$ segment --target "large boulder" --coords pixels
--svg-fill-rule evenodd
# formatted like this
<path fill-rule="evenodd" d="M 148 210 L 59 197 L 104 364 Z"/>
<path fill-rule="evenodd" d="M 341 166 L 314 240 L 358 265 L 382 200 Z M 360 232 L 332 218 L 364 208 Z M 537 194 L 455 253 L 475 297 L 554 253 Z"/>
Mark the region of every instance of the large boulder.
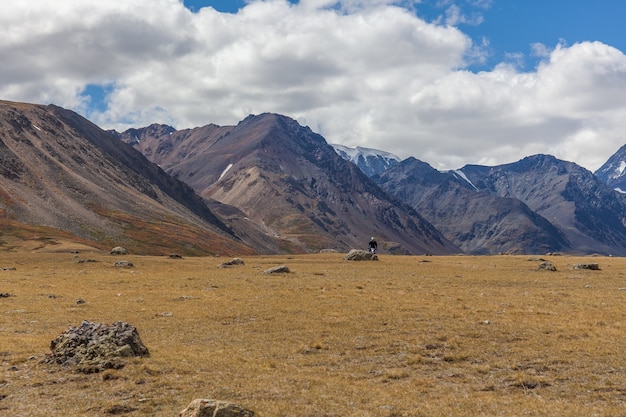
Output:
<path fill-rule="evenodd" d="M 344 258 L 346 260 L 358 261 L 369 260 L 377 261 L 378 259 L 377 255 L 363 250 L 352 249 Z"/>
<path fill-rule="evenodd" d="M 45 363 L 53 363 L 68 366 L 76 366 L 78 370 L 87 373 L 97 372 L 107 369 L 118 369 L 124 366 L 123 359 L 129 357 L 138 357 L 149 356 L 149 351 L 142 342 L 135 327 L 125 322 L 117 322 L 110 325 L 106 324 L 83 321 L 79 327 L 71 327 L 52 341 L 50 347 L 51 351 L 44 360 Z"/>
<path fill-rule="evenodd" d="M 180 412 L 180 417 L 254 417 L 254 412 L 241 407 L 233 403 L 210 399 L 195 399 L 187 408 Z"/>

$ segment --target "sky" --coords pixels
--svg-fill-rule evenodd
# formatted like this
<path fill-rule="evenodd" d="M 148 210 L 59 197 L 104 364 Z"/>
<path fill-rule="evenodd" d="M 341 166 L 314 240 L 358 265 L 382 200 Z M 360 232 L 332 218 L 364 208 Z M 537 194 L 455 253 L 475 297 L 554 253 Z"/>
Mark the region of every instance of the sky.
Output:
<path fill-rule="evenodd" d="M 539 153 L 550 154 L 595 171 L 626 142 L 626 26 L 619 20 L 626 16 L 625 0 L 570 1 L 566 0 L 120 0 L 95 1 L 72 0 L 3 2 L 0 18 L 0 99 L 61 106 L 75 111 L 106 129 L 122 130 L 161 122 L 182 130 L 208 124 L 234 125 L 250 114 L 273 112 L 291 117 L 334 143 L 380 149 L 404 158 L 412 156 L 442 170 L 462 168 L 465 164 L 500 165 Z"/>

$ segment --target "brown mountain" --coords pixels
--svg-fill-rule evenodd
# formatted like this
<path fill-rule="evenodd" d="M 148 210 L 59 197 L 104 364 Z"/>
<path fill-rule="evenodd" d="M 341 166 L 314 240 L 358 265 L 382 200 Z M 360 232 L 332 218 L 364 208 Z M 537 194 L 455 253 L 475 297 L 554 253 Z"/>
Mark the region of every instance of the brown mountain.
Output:
<path fill-rule="evenodd" d="M 2 226 L 1 244 L 24 245 L 26 241 L 34 239 L 49 247 L 67 241 L 102 249 L 109 249 L 120 244 L 135 253 L 155 254 L 177 252 L 183 254 L 242 254 L 254 252 L 233 235 L 231 230 L 214 215 L 202 199 L 190 187 L 168 175 L 138 152 L 77 114 L 53 105 L 46 106 L 0 101 L 0 222 Z"/>
<path fill-rule="evenodd" d="M 340 157 L 322 137 L 289 118 L 274 113 L 248 117 L 236 126 L 222 126 L 210 125 L 198 128 L 177 131 L 165 125 L 154 125 L 140 129 L 131 129 L 119 135 L 123 141 L 131 144 L 173 176 L 188 184 L 204 198 L 217 200 L 230 215 L 226 221 L 235 233 L 241 236 L 243 224 L 249 224 L 269 235 L 291 244 L 290 250 L 313 251 L 332 247 L 341 250 L 365 247 L 371 235 L 376 237 L 383 251 L 399 253 L 424 253 L 447 254 L 460 251 L 414 210 L 385 193 L 354 165 Z"/>

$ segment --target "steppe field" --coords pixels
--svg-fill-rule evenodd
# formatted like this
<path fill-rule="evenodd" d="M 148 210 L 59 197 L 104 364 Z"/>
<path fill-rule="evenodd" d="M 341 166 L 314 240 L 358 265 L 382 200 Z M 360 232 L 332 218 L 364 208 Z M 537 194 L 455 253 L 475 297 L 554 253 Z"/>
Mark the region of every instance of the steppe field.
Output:
<path fill-rule="evenodd" d="M 380 256 L 380 261 L 345 261 L 342 254 L 325 254 L 243 257 L 244 265 L 219 268 L 225 257 L 184 258 L 124 256 L 86 250 L 78 252 L 2 251 L 0 260 L 0 416 L 176 416 L 196 397 L 231 401 L 263 417 L 422 416 L 626 416 L 626 259 L 617 257 L 521 256 Z M 42 363 L 53 338 L 84 320 L 105 323 L 124 321 L 136 327 L 151 356 L 130 359 L 123 369 L 86 374 L 70 368 Z M 277 265 L 287 265 L 291 273 L 270 275 L 262 272 Z M 573 270 L 577 263 L 598 263 L 600 270 Z M 539 270 L 540 258 L 555 264 L 557 271 Z M 134 267 L 114 267 L 116 260 L 132 261 Z"/>

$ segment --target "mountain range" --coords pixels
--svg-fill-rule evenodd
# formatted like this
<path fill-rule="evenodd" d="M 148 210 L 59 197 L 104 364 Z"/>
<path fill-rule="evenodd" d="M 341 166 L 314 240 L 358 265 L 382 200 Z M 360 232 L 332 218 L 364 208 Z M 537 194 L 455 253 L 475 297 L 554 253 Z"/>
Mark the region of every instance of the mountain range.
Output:
<path fill-rule="evenodd" d="M 393 198 L 382 190 L 356 166 L 340 157 L 324 138 L 285 116 L 267 113 L 248 117 L 235 126 L 223 127 L 213 125 L 173 132 L 169 126 L 154 125 L 117 134 L 121 140 L 133 146 L 172 176 L 188 184 L 201 196 L 238 209 L 239 213 L 228 217 L 228 224 L 237 231 L 243 223 L 290 244 L 281 248 L 291 251 L 316 251 L 324 249 L 346 250 L 352 248 L 365 248 L 370 236 L 375 236 L 384 251 L 392 253 L 454 253 L 460 250 L 456 247 L 411 207 Z"/>
<path fill-rule="evenodd" d="M 491 167 L 474 165 L 468 165 L 458 170 L 440 172 L 411 157 L 374 178 L 381 187 L 412 206 L 465 252 L 478 254 L 563 252 L 585 254 L 625 255 L 626 251 L 626 210 L 622 196 L 589 171 L 573 163 L 559 160 L 550 155 L 533 155 L 514 163 Z"/>
<path fill-rule="evenodd" d="M 365 247 L 371 235 L 377 238 L 382 253 L 415 254 L 475 254 L 560 252 L 578 254 L 626 255 L 626 204 L 624 199 L 626 148 L 622 148 L 594 174 L 576 164 L 545 155 L 533 155 L 511 164 L 492 166 L 468 165 L 457 170 L 442 172 L 415 158 L 403 160 L 385 151 L 328 144 L 324 138 L 286 116 L 269 113 L 249 116 L 234 126 L 209 125 L 181 130 L 160 123 L 121 132 L 105 131 L 74 112 L 57 107 L 0 101 L 0 247 L 28 246 L 50 250 L 64 242 L 100 249 L 124 244 L 133 252 L 149 254 L 176 252 L 188 255 L 315 252 L 329 248 L 340 251 Z"/>

